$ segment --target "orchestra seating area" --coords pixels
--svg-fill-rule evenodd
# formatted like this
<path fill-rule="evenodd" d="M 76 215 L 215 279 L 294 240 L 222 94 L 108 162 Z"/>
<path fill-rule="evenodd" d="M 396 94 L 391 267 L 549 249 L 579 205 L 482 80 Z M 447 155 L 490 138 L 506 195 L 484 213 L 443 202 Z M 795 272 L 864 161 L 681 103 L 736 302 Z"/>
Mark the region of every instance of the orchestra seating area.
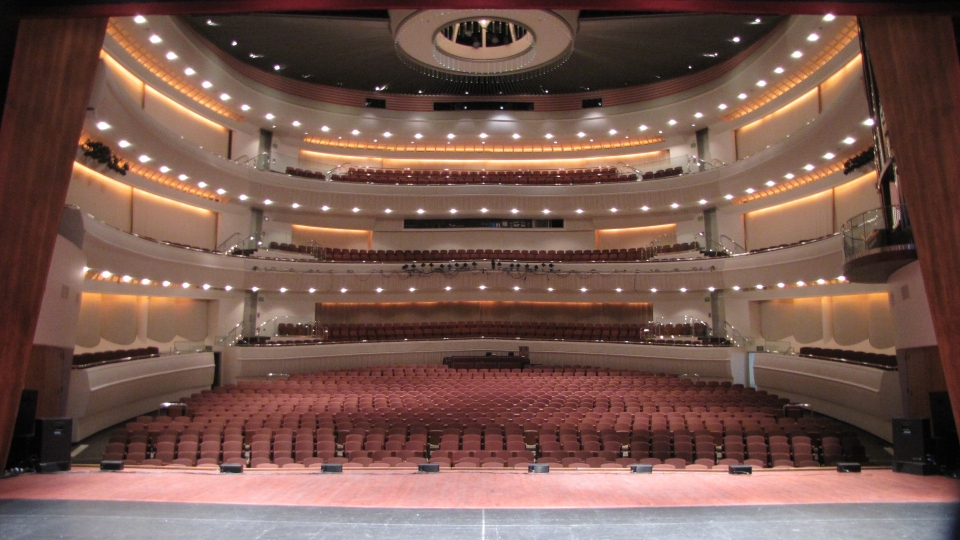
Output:
<path fill-rule="evenodd" d="M 808 356 L 820 358 L 858 363 L 886 369 L 896 369 L 898 365 L 896 356 L 875 353 L 813 347 L 801 347 L 798 353 L 802 356 Z"/>
<path fill-rule="evenodd" d="M 278 325 L 278 336 L 312 336 L 315 327 L 320 329 L 317 333 L 326 342 L 341 342 L 455 339 L 486 338 L 510 338 L 584 341 L 653 342 L 660 344 L 702 345 L 707 343 L 698 339 L 709 336 L 709 327 L 703 322 L 676 324 L 644 323 L 640 324 L 492 321 L 460 321 L 454 322 L 392 323 L 347 323 L 320 325 L 313 323 L 282 323 Z"/>
<path fill-rule="evenodd" d="M 671 253 L 698 256 L 700 245 L 696 242 L 625 249 L 583 250 L 558 251 L 554 250 L 502 250 L 498 249 L 422 250 L 369 250 L 330 248 L 319 249 L 315 246 L 271 242 L 268 247 L 272 250 L 276 250 L 315 255 L 327 262 L 443 262 L 473 260 L 489 260 L 535 262 L 633 262 L 650 260 L 657 255 Z"/>
<path fill-rule="evenodd" d="M 686 380 L 664 374 L 579 366 L 532 366 L 527 369 L 454 369 L 436 364 L 366 368 L 293 375 L 284 380 L 239 382 L 181 399 L 186 409 L 171 409 L 171 417 L 140 417 L 111 435 L 103 460 L 122 460 L 128 465 L 187 467 L 232 463 L 257 468 L 302 468 L 340 462 L 344 467 L 413 468 L 424 462 L 439 463 L 444 468 L 525 468 L 529 462 L 548 463 L 557 468 L 625 468 L 634 463 L 650 463 L 657 469 L 709 469 L 744 463 L 759 467 L 825 467 L 844 460 L 865 462 L 864 450 L 856 435 L 830 419 L 783 417 L 786 400 L 738 384 Z"/>
<path fill-rule="evenodd" d="M 157 347 L 147 347 L 143 348 L 85 353 L 78 354 L 73 356 L 72 365 L 75 367 L 84 367 L 105 362 L 143 358 L 159 356 L 160 352 Z"/>

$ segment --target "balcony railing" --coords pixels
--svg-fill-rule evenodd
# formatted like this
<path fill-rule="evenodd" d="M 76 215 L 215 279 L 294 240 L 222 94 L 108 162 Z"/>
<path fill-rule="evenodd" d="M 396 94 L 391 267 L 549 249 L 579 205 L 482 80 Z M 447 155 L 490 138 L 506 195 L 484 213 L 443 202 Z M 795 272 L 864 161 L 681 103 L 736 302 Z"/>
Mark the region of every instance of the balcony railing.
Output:
<path fill-rule="evenodd" d="M 888 247 L 907 246 L 912 248 L 914 243 L 912 230 L 905 206 L 899 205 L 879 208 L 862 213 L 847 221 L 842 228 L 844 256 L 846 262 L 873 251 Z"/>

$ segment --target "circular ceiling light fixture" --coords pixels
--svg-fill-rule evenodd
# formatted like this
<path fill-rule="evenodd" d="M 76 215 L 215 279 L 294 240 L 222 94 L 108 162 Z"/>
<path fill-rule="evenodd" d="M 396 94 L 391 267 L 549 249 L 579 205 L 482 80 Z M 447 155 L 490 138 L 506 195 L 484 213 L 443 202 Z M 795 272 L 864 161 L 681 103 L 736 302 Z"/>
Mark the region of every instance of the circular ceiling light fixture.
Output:
<path fill-rule="evenodd" d="M 541 10 L 519 10 L 445 9 L 416 11 L 394 26 L 394 44 L 399 58 L 410 67 L 429 76 L 468 83 L 488 84 L 494 80 L 505 81 L 529 78 L 548 72 L 563 64 L 572 54 L 577 20 L 569 20 L 559 13 Z"/>

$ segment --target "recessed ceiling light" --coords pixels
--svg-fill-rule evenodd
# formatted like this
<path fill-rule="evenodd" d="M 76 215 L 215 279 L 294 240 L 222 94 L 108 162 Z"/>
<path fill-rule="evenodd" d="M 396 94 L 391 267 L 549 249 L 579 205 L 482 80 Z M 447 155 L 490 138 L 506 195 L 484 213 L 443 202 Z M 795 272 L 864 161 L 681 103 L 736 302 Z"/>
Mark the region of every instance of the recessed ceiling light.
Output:
<path fill-rule="evenodd" d="M 233 287 L 229 285 L 225 285 L 224 288 L 225 291 L 231 291 Z"/>
<path fill-rule="evenodd" d="M 522 289 L 518 286 L 514 286 L 513 289 L 515 291 L 519 291 Z"/>
<path fill-rule="evenodd" d="M 588 289 L 586 287 L 582 287 L 580 290 L 580 291 L 586 293 L 584 292 L 588 292 Z"/>
<path fill-rule="evenodd" d="M 295 127 L 299 127 L 301 124 L 302 123 L 297 120 L 293 120 L 291 124 Z"/>
<path fill-rule="evenodd" d="M 774 71 L 775 73 L 780 74 L 784 73 L 784 71 L 785 71 L 783 67 L 778 67 L 774 69 Z"/>
<path fill-rule="evenodd" d="M 672 126 L 678 123 L 677 122 L 675 119 L 671 119 L 667 122 L 668 124 L 668 125 Z"/>
<path fill-rule="evenodd" d="M 377 293 L 379 293 L 383 292 L 384 289 L 379 287 L 375 289 L 376 294 Z"/>
<path fill-rule="evenodd" d="M 360 210 L 358 207 L 354 207 L 352 210 L 353 213 L 357 213 L 361 211 Z"/>
<path fill-rule="evenodd" d="M 747 99 L 748 95 L 746 93 L 742 93 L 738 95 L 738 99 L 743 100 Z"/>
<path fill-rule="evenodd" d="M 238 198 L 242 201 L 246 201 L 248 198 L 249 197 L 244 194 L 240 194 Z"/>
<path fill-rule="evenodd" d="M 753 188 L 748 188 L 744 191 L 749 194 L 753 194 L 755 191 L 755 189 Z"/>
<path fill-rule="evenodd" d="M 698 204 L 702 205 L 707 204 L 708 201 L 704 199 L 702 199 L 698 201 Z"/>
<path fill-rule="evenodd" d="M 857 140 L 852 137 L 848 137 L 841 141 L 845 144 L 850 145 L 856 142 L 856 141 Z"/>
<path fill-rule="evenodd" d="M 392 209 L 388 208 L 386 208 L 384 212 L 387 214 L 391 214 L 392 213 Z"/>
<path fill-rule="evenodd" d="M 739 291 L 740 289 L 740 287 L 735 285 L 731 288 L 735 291 Z"/>
<path fill-rule="evenodd" d="M 640 209 L 645 212 L 649 210 L 649 207 L 645 205 L 640 208 Z"/>
<path fill-rule="evenodd" d="M 803 168 L 808 171 L 810 171 L 814 170 L 815 166 L 811 164 L 808 164 L 803 167 Z"/>
<path fill-rule="evenodd" d="M 455 134 L 451 133 L 448 133 L 447 136 L 447 138 L 451 140 L 455 138 L 456 137 Z"/>
<path fill-rule="evenodd" d="M 835 154 L 829 152 L 823 155 L 824 160 L 825 159 L 831 159 L 835 158 Z"/>
<path fill-rule="evenodd" d="M 766 185 L 769 187 L 774 187 L 772 186 L 776 185 L 776 182 L 772 180 L 768 180 L 765 184 Z"/>
<path fill-rule="evenodd" d="M 812 42 L 816 42 L 820 37 L 819 35 L 815 33 L 811 33 L 807 38 L 808 41 Z"/>
<path fill-rule="evenodd" d="M 553 292 L 555 288 L 549 287 L 547 289 L 548 292 Z"/>
<path fill-rule="evenodd" d="M 203 284 L 202 286 L 203 290 L 208 290 L 212 287 L 208 284 Z M 285 292 L 285 289 L 281 289 L 281 292 Z"/>
<path fill-rule="evenodd" d="M 416 291 L 416 288 L 412 287 L 410 287 L 408 291 L 412 293 Z"/>
<path fill-rule="evenodd" d="M 795 50 L 791 55 L 792 58 L 798 59 L 802 57 L 803 56 L 803 52 L 799 50 Z"/>
<path fill-rule="evenodd" d="M 96 123 L 96 127 L 100 130 L 106 130 L 111 128 L 111 125 L 104 121 L 103 121 Z"/>
<path fill-rule="evenodd" d="M 617 134 L 617 130 L 615 129 L 610 129 L 608 133 L 611 135 L 613 135 Z"/>
<path fill-rule="evenodd" d="M 172 284 L 170 283 L 172 282 L 164 280 L 161 284 L 164 287 L 168 287 Z"/>
<path fill-rule="evenodd" d="M 142 163 L 146 163 L 152 160 L 150 159 L 153 159 L 146 155 L 142 155 L 138 157 L 138 160 Z"/>
<path fill-rule="evenodd" d="M 841 276 L 843 275 L 837 277 L 837 281 L 841 282 L 846 282 L 846 280 L 845 276 Z"/>
<path fill-rule="evenodd" d="M 621 293 L 622 292 L 622 288 L 617 288 L 614 290 L 618 293 Z"/>
<path fill-rule="evenodd" d="M 299 204 L 295 202 L 296 203 L 292 203 L 291 207 L 295 209 L 299 208 L 300 206 Z"/>
<path fill-rule="evenodd" d="M 610 209 L 610 212 L 615 213 L 619 210 L 615 207 Z"/>
<path fill-rule="evenodd" d="M 761 290 L 765 289 L 763 288 L 765 287 L 761 284 L 757 284 L 759 285 L 756 285 L 756 289 Z"/>
<path fill-rule="evenodd" d="M 264 117 L 268 120 L 272 120 L 276 117 L 271 113 L 267 113 Z"/>
<path fill-rule="evenodd" d="M 579 208 L 575 210 L 575 213 L 580 214 L 584 213 L 584 210 L 583 210 Z"/>
<path fill-rule="evenodd" d="M 201 84 L 202 87 L 206 89 L 208 89 L 212 87 L 214 85 L 209 81 L 203 81 Z"/>
<path fill-rule="evenodd" d="M 489 136 L 485 133 L 480 133 L 478 138 L 485 139 Z"/>
<path fill-rule="evenodd" d="M 285 66 L 281 64 L 276 64 L 272 67 L 275 71 L 279 71 L 285 68 Z"/>
<path fill-rule="evenodd" d="M 458 211 L 454 208 L 453 208 L 449 210 L 451 214 L 456 214 L 457 212 Z"/>
<path fill-rule="evenodd" d="M 480 211 L 482 213 L 487 213 L 488 211 L 488 209 L 486 208 L 481 208 Z"/>
<path fill-rule="evenodd" d="M 755 84 L 759 87 L 765 87 L 767 84 L 768 83 L 764 80 L 760 80 Z"/>
<path fill-rule="evenodd" d="M 162 42 L 162 40 L 158 35 L 154 34 L 149 37 L 149 40 L 151 43 L 158 44 Z"/>
<path fill-rule="evenodd" d="M 802 287 L 806 285 L 804 281 L 799 281 L 795 283 L 797 286 Z"/>
<path fill-rule="evenodd" d="M 325 205 L 321 207 L 321 210 L 325 212 L 329 210 L 331 208 Z"/>
<path fill-rule="evenodd" d="M 190 287 L 191 286 L 188 282 L 184 282 L 183 284 L 182 282 L 182 288 L 186 289 Z"/>
<path fill-rule="evenodd" d="M 679 289 L 681 293 L 683 293 L 687 292 L 687 288 L 682 287 L 682 288 Z"/>
<path fill-rule="evenodd" d="M 131 143 L 125 140 L 122 140 L 118 141 L 118 146 L 120 146 L 122 148 L 126 148 L 132 145 L 131 144 Z"/>
<path fill-rule="evenodd" d="M 649 129 L 648 126 L 644 125 L 640 125 L 638 129 L 641 131 L 641 132 L 646 130 Z"/>
<path fill-rule="evenodd" d="M 703 114 L 700 112 L 696 112 L 694 115 L 695 118 L 699 118 L 698 119 L 703 117 Z"/>
<path fill-rule="evenodd" d="M 167 173 L 171 170 L 169 167 L 165 166 L 161 166 L 159 169 L 161 173 Z"/>
<path fill-rule="evenodd" d="M 139 24 L 143 24 L 147 22 L 147 20 L 144 16 L 140 15 L 136 15 L 133 19 L 135 23 Z"/>
<path fill-rule="evenodd" d="M 738 36 L 734 36 L 731 41 L 732 41 L 735 43 L 739 43 L 741 40 L 742 39 Z"/>
<path fill-rule="evenodd" d="M 710 292 L 714 292 L 716 290 L 715 287 L 711 286 L 712 287 L 708 287 L 708 291 Z"/>
<path fill-rule="evenodd" d="M 863 125 L 870 127 L 874 126 L 875 124 L 875 120 L 872 118 L 867 118 L 863 123 Z"/>
<path fill-rule="evenodd" d="M 587 135 L 583 132 L 578 132 L 577 135 L 578 138 L 582 138 L 586 136 Z"/>
<path fill-rule="evenodd" d="M 515 208 L 513 209 L 511 209 L 511 213 L 514 214 L 520 213 L 519 212 L 519 210 Z"/>
<path fill-rule="evenodd" d="M 388 131 L 386 132 L 384 132 L 383 135 L 385 138 L 389 138 L 392 137 L 392 133 Z"/>
<path fill-rule="evenodd" d="M 425 213 L 425 210 L 421 209 L 420 209 L 416 210 L 417 215 L 418 214 L 422 214 Z"/>
<path fill-rule="evenodd" d="M 546 215 L 551 213 L 549 209 L 544 209 L 542 213 Z"/>
<path fill-rule="evenodd" d="M 178 177 L 180 181 L 185 181 L 189 179 L 189 176 L 185 174 L 180 174 Z"/>
<path fill-rule="evenodd" d="M 341 293 L 345 293 L 348 292 L 348 289 L 344 288 L 341 288 L 340 291 Z"/>
<path fill-rule="evenodd" d="M 727 107 L 727 105 L 723 103 L 722 103 L 718 105 L 718 108 L 721 110 L 725 110 Z"/>
<path fill-rule="evenodd" d="M 486 288 L 486 286 L 484 285 L 480 285 L 478 288 L 481 290 L 485 290 Z"/>
<path fill-rule="evenodd" d="M 215 191 L 220 195 L 224 195 L 226 192 L 226 190 L 222 188 L 220 188 Z"/>
<path fill-rule="evenodd" d="M 189 67 L 186 67 L 184 70 L 185 75 L 190 76 L 194 75 L 196 72 L 193 68 Z"/>
<path fill-rule="evenodd" d="M 731 194 L 728 194 L 723 197 L 727 200 L 731 200 L 735 197 Z"/>
<path fill-rule="evenodd" d="M 265 199 L 264 202 L 265 205 L 269 205 L 273 204 L 273 201 L 269 199 Z"/>
<path fill-rule="evenodd" d="M 251 289 L 252 292 L 256 292 L 259 291 L 259 287 L 253 286 Z M 345 292 L 344 290 L 343 292 Z"/>
<path fill-rule="evenodd" d="M 785 287 L 785 283 L 780 282 L 780 283 L 777 284 L 778 289 L 779 288 L 783 288 Z"/>
<path fill-rule="evenodd" d="M 241 110 L 245 111 L 249 111 L 251 107 L 249 105 L 245 104 L 241 105 Z"/>
<path fill-rule="evenodd" d="M 166 58 L 169 60 L 175 60 L 179 57 L 178 56 L 175 52 L 169 50 L 166 54 Z"/>
<path fill-rule="evenodd" d="M 824 21 L 829 22 L 833 21 L 836 17 L 834 14 L 828 13 L 823 18 Z"/>
<path fill-rule="evenodd" d="M 547 133 L 545 136 L 546 139 L 552 139 L 553 137 L 554 136 L 550 133 Z"/>
<path fill-rule="evenodd" d="M 795 175 L 791 173 L 788 173 L 783 176 L 787 179 L 792 179 L 796 176 Z"/>
<path fill-rule="evenodd" d="M 679 204 L 674 202 L 674 203 L 670 204 L 671 208 L 675 209 L 679 208 L 680 205 Z"/>
<path fill-rule="evenodd" d="M 132 277 L 128 275 L 124 275 L 121 279 L 122 282 L 127 283 L 131 282 L 133 279 Z"/>
<path fill-rule="evenodd" d="M 653 293 L 656 293 L 657 292 L 657 288 L 652 288 L 649 290 Z"/>
<path fill-rule="evenodd" d="M 355 136 L 360 134 L 360 131 L 356 129 L 355 129 L 351 131 L 351 134 Z"/>

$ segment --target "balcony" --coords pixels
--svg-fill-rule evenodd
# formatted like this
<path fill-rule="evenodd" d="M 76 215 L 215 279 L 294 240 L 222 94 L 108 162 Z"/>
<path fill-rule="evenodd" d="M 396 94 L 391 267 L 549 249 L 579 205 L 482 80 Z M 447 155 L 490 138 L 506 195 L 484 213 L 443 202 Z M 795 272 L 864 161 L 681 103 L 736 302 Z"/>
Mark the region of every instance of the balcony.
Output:
<path fill-rule="evenodd" d="M 893 272 L 917 259 L 912 230 L 905 206 L 899 205 L 873 209 L 856 216 L 845 223 L 842 228 L 844 256 L 843 271 L 848 280 L 859 283 L 885 283 Z"/>

